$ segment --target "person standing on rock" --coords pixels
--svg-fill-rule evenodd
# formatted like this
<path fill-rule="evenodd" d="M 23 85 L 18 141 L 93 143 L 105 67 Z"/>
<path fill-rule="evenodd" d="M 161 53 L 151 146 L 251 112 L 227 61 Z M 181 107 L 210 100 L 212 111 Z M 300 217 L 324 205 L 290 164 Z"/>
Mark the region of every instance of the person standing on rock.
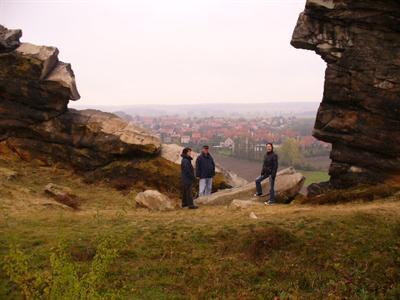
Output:
<path fill-rule="evenodd" d="M 273 147 L 273 143 L 268 143 L 266 146 L 267 151 L 264 158 L 261 174 L 255 181 L 256 185 L 256 192 L 255 196 L 259 197 L 263 195 L 261 182 L 269 177 L 270 189 L 270 198 L 268 202 L 263 202 L 266 204 L 271 205 L 275 203 L 275 181 L 276 175 L 278 168 L 278 157 L 276 153 L 274 153 Z"/>
<path fill-rule="evenodd" d="M 198 207 L 194 205 L 193 200 L 193 185 L 196 179 L 195 177 L 194 170 L 192 163 L 192 148 L 184 148 L 181 155 L 182 158 L 181 163 L 181 169 L 182 191 L 182 208 L 197 209 Z"/>
<path fill-rule="evenodd" d="M 198 157 L 196 161 L 196 177 L 200 178 L 199 185 L 199 197 L 206 196 L 210 195 L 212 191 L 212 186 L 213 178 L 215 175 L 215 164 L 213 158 L 209 152 L 209 146 L 203 146 L 201 154 Z"/>

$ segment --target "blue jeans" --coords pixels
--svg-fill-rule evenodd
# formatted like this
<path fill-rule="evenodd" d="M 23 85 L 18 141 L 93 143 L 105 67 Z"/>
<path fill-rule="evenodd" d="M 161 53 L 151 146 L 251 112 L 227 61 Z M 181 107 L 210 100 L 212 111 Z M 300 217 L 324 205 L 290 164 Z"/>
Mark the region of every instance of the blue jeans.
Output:
<path fill-rule="evenodd" d="M 212 184 L 213 178 L 201 178 L 199 182 L 199 197 L 211 195 L 212 189 Z"/>
<path fill-rule="evenodd" d="M 275 201 L 275 189 L 274 191 L 275 178 L 272 178 L 272 176 L 266 175 L 262 175 L 258 177 L 255 182 L 256 182 L 256 190 L 258 195 L 262 195 L 263 194 L 262 190 L 262 186 L 261 184 L 265 179 L 269 177 L 270 189 L 270 197 L 269 201 L 270 203 L 274 203 Z"/>

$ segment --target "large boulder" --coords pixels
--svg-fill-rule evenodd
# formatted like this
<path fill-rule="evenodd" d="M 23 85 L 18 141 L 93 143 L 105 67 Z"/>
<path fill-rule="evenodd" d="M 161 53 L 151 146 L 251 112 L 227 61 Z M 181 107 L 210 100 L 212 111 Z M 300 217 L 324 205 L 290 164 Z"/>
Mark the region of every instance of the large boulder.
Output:
<path fill-rule="evenodd" d="M 76 169 L 84 171 L 96 169 L 117 160 L 129 160 L 158 154 L 161 146 L 160 140 L 145 130 L 112 114 L 93 110 L 86 110 L 80 111 L 67 108 L 69 100 L 76 100 L 80 99 L 71 65 L 58 60 L 58 50 L 54 47 L 41 46 L 18 42 L 22 32 L 0 27 L 0 153 L 3 157 L 10 154 L 26 161 L 34 161 L 44 165 L 55 165 L 72 166 Z"/>
<path fill-rule="evenodd" d="M 112 114 L 94 110 L 86 110 L 80 111 L 71 109 L 59 117 L 25 127 L 21 135 L 15 135 L 8 138 L 0 144 L 4 144 L 15 151 L 22 158 L 27 161 L 35 161 L 43 165 L 50 165 L 58 163 L 70 165 L 80 170 L 90 170 L 110 163 L 119 159 L 130 159 L 158 153 L 161 145 L 159 139 L 145 130 L 132 124 L 126 122 Z"/>
<path fill-rule="evenodd" d="M 291 42 L 294 47 L 312 50 L 319 54 L 327 64 L 323 99 L 318 112 L 313 135 L 318 139 L 332 144 L 330 175 L 330 187 L 335 188 L 345 188 L 362 184 L 385 182 L 400 174 L 400 103 L 399 99 L 400 89 L 400 2 L 396 0 L 307 0 L 304 12 L 300 14 Z M 325 190 L 326 184 L 322 187 L 312 186 L 310 194 Z"/>
<path fill-rule="evenodd" d="M 140 207 L 148 208 L 149 210 L 156 211 L 166 211 L 175 209 L 175 204 L 173 200 L 172 200 L 168 197 L 155 190 L 147 190 L 145 191 L 137 194 L 135 198 L 136 205 Z"/>
<path fill-rule="evenodd" d="M 220 191 L 209 196 L 196 199 L 196 204 L 207 205 L 229 205 L 234 199 L 240 200 L 265 201 L 269 195 L 269 181 L 265 180 L 262 184 L 263 189 L 266 193 L 266 197 L 253 197 L 256 191 L 255 187 L 255 183 L 250 183 L 246 185 L 239 187 Z M 305 178 L 300 172 L 296 172 L 294 168 L 288 168 L 278 172 L 275 183 L 276 199 L 278 203 L 288 203 L 298 194 L 304 185 Z"/>

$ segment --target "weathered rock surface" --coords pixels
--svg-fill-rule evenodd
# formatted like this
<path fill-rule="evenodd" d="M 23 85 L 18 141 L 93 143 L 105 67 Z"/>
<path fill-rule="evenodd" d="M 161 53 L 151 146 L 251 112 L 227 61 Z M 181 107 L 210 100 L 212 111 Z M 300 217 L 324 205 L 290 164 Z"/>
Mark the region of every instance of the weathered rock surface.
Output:
<path fill-rule="evenodd" d="M 78 196 L 74 194 L 70 188 L 58 185 L 51 183 L 49 183 L 44 189 L 45 193 L 50 196 L 55 200 L 60 203 L 74 209 L 78 209 L 81 201 Z"/>
<path fill-rule="evenodd" d="M 175 204 L 173 200 L 172 200 L 168 197 L 155 190 L 146 190 L 146 191 L 139 193 L 135 198 L 136 204 L 140 207 L 148 208 L 149 210 L 156 211 L 166 211 L 175 209 Z"/>
<path fill-rule="evenodd" d="M 304 11 L 299 17 L 291 42 L 294 47 L 313 50 L 323 58 L 327 64 L 323 99 L 318 112 L 313 134 L 316 138 L 332 144 L 330 175 L 330 185 L 334 188 L 345 188 L 364 183 L 384 182 L 395 176 L 400 174 L 400 2 L 396 0 L 308 0 Z M 314 185 L 312 193 L 318 192 Z"/>
<path fill-rule="evenodd" d="M 18 47 L 20 44 L 19 40 L 22 35 L 22 31 L 20 30 L 9 30 L 3 26 L 1 24 L 0 27 L 0 52 L 4 52 L 11 51 Z"/>
<path fill-rule="evenodd" d="M 255 187 L 255 183 L 249 183 L 243 186 L 235 188 L 223 190 L 206 197 L 202 197 L 195 200 L 197 204 L 208 205 L 229 205 L 234 200 L 266 201 L 269 195 L 269 183 L 266 179 L 262 184 L 266 197 L 253 197 L 256 191 Z M 276 199 L 278 203 L 288 203 L 299 193 L 304 184 L 305 178 L 300 172 L 296 172 L 294 168 L 288 168 L 278 172 L 277 175 L 275 185 Z"/>
<path fill-rule="evenodd" d="M 76 87 L 75 77 L 70 65 L 59 61 L 57 48 L 18 42 L 21 35 L 21 30 L 9 30 L 4 27 L 0 26 L 0 155 L 11 155 L 27 161 L 34 161 L 44 165 L 51 165 L 55 164 L 70 165 L 77 169 L 85 171 L 94 169 L 108 164 L 116 160 L 126 160 L 156 154 L 160 151 L 161 145 L 160 140 L 148 132 L 112 114 L 91 110 L 80 111 L 67 108 L 69 100 L 78 100 L 80 97 Z"/>
<path fill-rule="evenodd" d="M 163 144 L 161 151 L 161 156 L 170 161 L 180 165 L 181 161 L 181 155 L 183 147 L 176 144 Z M 233 172 L 225 169 L 216 162 L 216 171 L 222 173 L 226 180 L 227 184 L 233 187 L 237 187 L 242 186 L 247 184 L 248 182 Z M 197 158 L 199 154 L 193 151 L 193 158 L 192 162 L 195 167 L 196 158 Z"/>

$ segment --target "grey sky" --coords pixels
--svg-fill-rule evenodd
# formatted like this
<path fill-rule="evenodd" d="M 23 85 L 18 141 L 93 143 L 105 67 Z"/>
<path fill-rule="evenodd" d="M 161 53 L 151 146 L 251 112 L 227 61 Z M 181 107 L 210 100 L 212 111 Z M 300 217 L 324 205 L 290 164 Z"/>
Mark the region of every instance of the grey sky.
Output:
<path fill-rule="evenodd" d="M 76 75 L 82 104 L 98 105 L 123 104 L 167 104 L 229 102 L 318 101 L 322 98 L 323 82 L 325 65 L 315 53 L 292 48 L 289 43 L 298 15 L 303 10 L 305 0 L 180 0 L 84 1 L 36 1 L 0 0 L 0 23 L 10 28 L 23 28 L 23 41 L 39 44 L 58 46 L 61 60 L 71 63 Z"/>

